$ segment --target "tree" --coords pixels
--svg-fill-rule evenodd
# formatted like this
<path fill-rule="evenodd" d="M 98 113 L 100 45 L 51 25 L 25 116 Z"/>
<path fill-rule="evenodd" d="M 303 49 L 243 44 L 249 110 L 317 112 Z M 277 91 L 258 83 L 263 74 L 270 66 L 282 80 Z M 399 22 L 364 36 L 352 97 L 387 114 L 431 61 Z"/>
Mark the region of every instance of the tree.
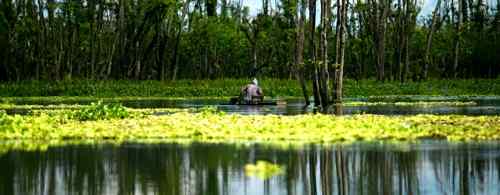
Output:
<path fill-rule="evenodd" d="M 372 32 L 373 40 L 375 46 L 376 62 L 377 80 L 381 81 L 385 80 L 385 42 L 387 23 L 387 18 L 390 10 L 391 0 L 381 0 L 377 2 L 373 0 L 368 0 L 368 7 L 369 13 L 368 17 L 372 20 L 368 22 L 370 28 Z"/>
<path fill-rule="evenodd" d="M 437 24 L 440 16 L 439 17 L 439 12 L 441 5 L 441 0 L 437 0 L 436 6 L 432 14 L 431 25 L 427 35 L 426 46 L 424 57 L 424 66 L 422 74 L 422 79 L 427 79 L 428 75 L 429 64 L 431 63 L 430 56 L 431 49 L 433 38 L 433 36 L 437 28 Z"/>
<path fill-rule="evenodd" d="M 306 4 L 306 0 L 299 0 L 300 2 L 301 3 L 297 3 L 297 7 L 298 13 L 296 11 L 296 45 L 295 54 L 296 66 L 297 66 L 296 70 L 296 74 L 300 84 L 303 94 L 306 106 L 310 104 L 305 78 L 305 66 L 303 57 L 304 47 L 304 41 L 305 37 L 304 32 L 304 21 L 306 16 L 305 14 Z"/>
<path fill-rule="evenodd" d="M 420 8 L 417 0 L 346 0 L 346 13 L 342 13 L 342 0 L 334 3 L 337 7 L 337 14 L 332 14 L 331 0 L 320 0 L 320 8 L 315 0 L 298 0 L 276 1 L 276 9 L 271 10 L 270 0 L 263 0 L 263 10 L 255 15 L 239 1 L 195 0 L 191 1 L 159 0 L 142 1 L 110 0 L 0 0 L 0 81 L 33 80 L 92 79 L 172 79 L 241 78 L 250 76 L 288 78 L 296 76 L 305 89 L 304 99 L 307 95 L 307 87 L 311 87 L 315 105 L 325 107 L 333 101 L 337 101 L 341 92 L 339 79 L 344 77 L 360 79 L 376 77 L 380 82 L 389 79 L 401 80 L 449 77 L 496 78 L 500 73 L 500 55 L 500 26 L 499 3 L 481 0 L 438 0 L 428 23 L 416 23 Z M 334 24 L 336 36 L 328 36 Z M 305 86 L 308 80 L 312 80 L 312 86 Z M 321 9 L 318 22 L 316 14 Z"/>
<path fill-rule="evenodd" d="M 313 90 L 314 102 L 315 106 L 319 106 L 322 104 L 320 96 L 319 77 L 319 73 L 317 64 L 316 55 L 317 51 L 315 42 L 316 26 L 315 27 L 316 21 L 316 0 L 309 0 L 309 22 L 310 24 L 309 29 L 310 27 L 309 35 L 310 57 L 309 61 L 312 66 L 313 78 L 312 86 Z"/>
<path fill-rule="evenodd" d="M 402 36 L 404 48 L 404 71 L 402 76 L 401 77 L 401 82 L 405 82 L 408 79 L 410 71 L 410 53 L 409 55 L 410 50 L 409 47 L 410 43 L 410 39 L 412 35 L 416 22 L 416 17 L 418 13 L 416 9 L 416 0 L 409 0 L 407 1 L 403 1 L 404 9 L 404 19 L 403 17 L 404 22 L 402 26 L 403 30 L 402 31 L 403 36 Z"/>
<path fill-rule="evenodd" d="M 258 38 L 260 31 L 259 25 L 257 20 L 252 20 L 254 21 L 250 22 L 247 20 L 244 21 L 245 24 L 242 27 L 243 31 L 251 45 L 251 50 L 252 52 L 251 56 L 252 62 L 252 74 L 254 77 L 257 73 L 258 67 L 257 50 Z"/>
<path fill-rule="evenodd" d="M 347 14 L 348 4 L 347 0 L 337 0 L 337 10 L 336 33 L 336 49 L 335 72 L 335 80 L 333 90 L 334 91 L 333 98 L 336 103 L 341 103 L 342 101 L 343 89 L 342 91 L 343 85 L 343 79 L 345 48 L 345 39 L 347 19 L 348 15 Z"/>
<path fill-rule="evenodd" d="M 329 68 L 328 51 L 328 38 L 327 40 L 328 31 L 330 28 L 329 17 L 329 13 L 331 6 L 330 0 L 321 0 L 321 8 L 320 31 L 320 37 L 319 48 L 320 52 L 319 73 L 319 82 L 318 80 L 319 85 L 320 101 L 322 107 L 325 111 L 327 109 L 330 103 L 329 95 L 329 73 L 328 66 Z"/>
<path fill-rule="evenodd" d="M 453 78 L 456 78 L 458 75 L 457 68 L 458 70 L 459 58 L 459 54 L 462 29 L 462 20 L 463 14 L 462 16 L 463 10 L 463 0 L 456 0 L 458 5 L 458 9 L 454 9 L 457 11 L 455 12 L 457 15 L 456 28 L 454 44 L 454 57 L 452 73 L 453 74 Z M 452 0 L 452 4 L 453 2 L 453 0 Z"/>

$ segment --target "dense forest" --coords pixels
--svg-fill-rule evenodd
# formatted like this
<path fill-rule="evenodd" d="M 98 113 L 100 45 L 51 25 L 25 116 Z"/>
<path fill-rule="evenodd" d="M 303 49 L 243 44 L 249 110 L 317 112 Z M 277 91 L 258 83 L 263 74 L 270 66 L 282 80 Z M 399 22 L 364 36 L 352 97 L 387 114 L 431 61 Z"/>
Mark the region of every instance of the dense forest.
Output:
<path fill-rule="evenodd" d="M 159 80 L 236 78 L 256 76 L 308 80 L 316 78 L 318 90 L 329 80 L 333 82 L 344 74 L 353 79 L 374 78 L 378 80 L 418 80 L 430 78 L 497 78 L 500 72 L 500 0 L 434 0 L 433 12 L 421 14 L 423 0 L 287 0 L 276 1 L 262 0 L 262 7 L 255 16 L 238 0 L 0 0 L 0 80 L 8 81 L 31 80 L 96 79 L 144 79 Z"/>

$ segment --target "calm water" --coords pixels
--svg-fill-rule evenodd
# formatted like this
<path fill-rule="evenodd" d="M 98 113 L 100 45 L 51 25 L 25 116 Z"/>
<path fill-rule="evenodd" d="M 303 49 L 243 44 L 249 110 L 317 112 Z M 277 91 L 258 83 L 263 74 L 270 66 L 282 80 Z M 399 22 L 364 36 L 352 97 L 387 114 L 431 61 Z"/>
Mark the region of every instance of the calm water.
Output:
<path fill-rule="evenodd" d="M 207 144 L 195 143 L 190 145 L 180 144 L 135 144 L 131 143 L 118 146 L 110 144 L 76 145 L 53 147 L 44 152 L 5 151 L 0 142 L 0 195 L 23 194 L 149 194 L 188 195 L 207 194 L 211 195 L 224 194 L 260 195 L 265 194 L 319 194 L 323 195 L 344 194 L 487 194 L 500 195 L 500 142 L 462 143 L 451 143 L 440 141 L 426 141 L 417 143 L 360 143 L 328 146 L 308 145 L 303 147 L 273 146 L 258 144 Z M 471 99 L 478 105 L 470 106 L 408 106 L 386 105 L 362 106 L 345 106 L 340 110 L 344 114 L 367 113 L 389 115 L 434 114 L 500 115 L 500 97 L 482 97 Z M 286 105 L 272 106 L 246 106 L 224 105 L 225 100 L 190 99 L 186 100 L 122 101 L 123 106 L 137 108 L 198 108 L 206 106 L 215 106 L 220 110 L 230 113 L 251 114 L 276 114 L 289 115 L 314 112 L 312 108 L 305 108 L 300 100 L 288 100 Z M 265 160 L 285 167 L 283 174 L 264 180 L 259 178 L 246 176 L 244 168 L 247 163 L 254 163 L 259 160 Z M 438 97 L 421 97 L 413 101 L 454 101 L 454 98 Z M 52 102 L 15 102 L 19 104 L 55 104 Z M 11 110 L 10 113 L 22 113 L 30 110 Z M 87 104 L 91 102 L 62 102 L 67 104 L 82 103 Z M 364 99 L 355 99 L 352 101 L 367 101 Z"/>
<path fill-rule="evenodd" d="M 476 103 L 476 105 L 460 105 L 456 106 L 442 105 L 396 105 L 392 104 L 382 105 L 356 106 L 343 106 L 341 109 L 342 114 L 359 114 L 363 113 L 370 114 L 393 115 L 437 114 L 484 115 L 500 115 L 500 96 L 493 96 L 491 97 L 485 97 L 471 98 L 466 101 L 471 101 Z M 220 105 L 226 103 L 224 100 L 190 100 L 178 101 L 171 105 L 162 105 L 167 106 L 186 108 L 201 107 L 209 105 L 215 106 L 220 110 L 230 113 L 247 114 L 272 114 L 291 115 L 309 113 L 315 112 L 312 107 L 304 107 L 304 102 L 300 99 L 288 99 L 286 105 L 268 106 L 256 106 L 234 105 Z M 416 96 L 406 99 L 406 101 L 427 101 L 432 102 L 439 101 L 461 101 L 456 97 L 422 96 Z M 133 107 L 141 107 L 146 104 L 139 102 L 125 102 L 125 105 Z M 367 99 L 361 98 L 348 98 L 347 101 L 367 101 Z M 338 112 L 338 110 L 332 109 L 332 113 Z M 381 99 L 382 102 L 386 101 Z"/>
<path fill-rule="evenodd" d="M 396 105 L 392 104 L 384 105 L 354 106 L 346 106 L 342 107 L 342 114 L 358 114 L 362 113 L 371 114 L 394 115 L 434 114 L 449 114 L 472 115 L 500 115 L 500 96 L 493 96 L 489 97 L 473 97 L 466 100 L 467 102 L 472 101 L 477 105 L 460 105 L 456 106 L 442 105 Z M 184 100 L 129 100 L 120 102 L 125 106 L 133 108 L 199 108 L 207 106 L 215 106 L 220 110 L 230 113 L 247 114 L 270 114 L 291 115 L 309 113 L 315 112 L 312 107 L 304 107 L 304 102 L 300 99 L 288 99 L 286 105 L 268 106 L 254 106 L 226 105 L 228 100 L 222 99 L 188 99 Z M 403 101 L 463 101 L 458 97 L 434 96 L 414 96 L 416 97 L 407 98 Z M 90 104 L 90 101 L 76 101 L 72 100 L 62 102 L 58 101 L 54 102 L 48 101 L 13 101 L 17 104 L 45 105 L 61 103 L 70 104 Z M 29 112 L 29 110 L 24 110 L 7 110 L 7 113 L 14 114 L 24 114 Z M 367 101 L 367 99 L 359 98 L 353 98 L 346 101 Z M 161 115 L 166 113 L 157 113 Z M 382 102 L 387 100 L 381 99 Z"/>
<path fill-rule="evenodd" d="M 327 146 L 310 145 L 302 147 L 269 146 L 256 144 L 203 144 L 195 143 L 190 145 L 172 144 L 127 144 L 119 146 L 111 145 L 77 145 L 61 147 L 53 147 L 44 152 L 11 151 L 0 155 L 0 194 L 170 194 L 185 194 L 189 195 L 204 194 L 246 194 L 250 195 L 277 194 L 500 194 L 500 143 L 473 143 L 463 144 L 429 141 L 416 144 L 367 143 Z M 245 175 L 244 166 L 257 160 L 266 160 L 284 166 L 285 170 L 283 174 L 265 180 Z"/>

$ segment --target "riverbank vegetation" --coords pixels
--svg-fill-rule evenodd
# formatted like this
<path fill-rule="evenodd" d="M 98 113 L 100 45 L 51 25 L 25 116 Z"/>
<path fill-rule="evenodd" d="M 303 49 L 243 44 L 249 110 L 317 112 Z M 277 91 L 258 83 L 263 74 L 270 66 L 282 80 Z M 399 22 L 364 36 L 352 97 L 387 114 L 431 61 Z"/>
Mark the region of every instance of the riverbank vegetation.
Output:
<path fill-rule="evenodd" d="M 113 81 L 75 80 L 53 81 L 29 81 L 0 83 L 0 99 L 9 99 L 7 97 L 32 97 L 55 96 L 65 96 L 66 99 L 75 99 L 94 101 L 99 98 L 107 98 L 125 100 L 137 100 L 141 97 L 147 97 L 151 99 L 160 98 L 180 98 L 205 97 L 205 98 L 237 96 L 242 86 L 250 81 L 246 79 L 220 79 L 218 80 L 190 80 L 168 81 L 129 81 L 125 80 Z M 343 89 L 345 97 L 395 96 L 413 95 L 454 96 L 495 95 L 500 95 L 500 79 L 467 79 L 431 80 L 419 82 L 410 82 L 402 83 L 397 81 L 387 82 L 378 82 L 374 80 L 358 80 L 345 80 Z M 277 79 L 261 79 L 259 83 L 264 90 L 264 94 L 269 97 L 302 97 L 302 92 L 299 84 L 295 80 Z M 44 98 L 49 101 L 55 98 Z M 35 101 L 37 98 L 30 98 Z"/>

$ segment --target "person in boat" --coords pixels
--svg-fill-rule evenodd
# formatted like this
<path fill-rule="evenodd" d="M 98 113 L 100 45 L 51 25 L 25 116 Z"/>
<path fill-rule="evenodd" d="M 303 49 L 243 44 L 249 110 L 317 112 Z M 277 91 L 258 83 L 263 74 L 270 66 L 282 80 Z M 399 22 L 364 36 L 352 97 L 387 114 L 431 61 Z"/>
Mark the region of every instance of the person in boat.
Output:
<path fill-rule="evenodd" d="M 254 78 L 252 82 L 249 84 L 248 84 L 241 88 L 240 93 L 239 100 L 239 104 L 258 104 L 262 102 L 263 100 L 264 95 L 262 89 L 258 86 L 258 82 L 256 78 Z"/>

